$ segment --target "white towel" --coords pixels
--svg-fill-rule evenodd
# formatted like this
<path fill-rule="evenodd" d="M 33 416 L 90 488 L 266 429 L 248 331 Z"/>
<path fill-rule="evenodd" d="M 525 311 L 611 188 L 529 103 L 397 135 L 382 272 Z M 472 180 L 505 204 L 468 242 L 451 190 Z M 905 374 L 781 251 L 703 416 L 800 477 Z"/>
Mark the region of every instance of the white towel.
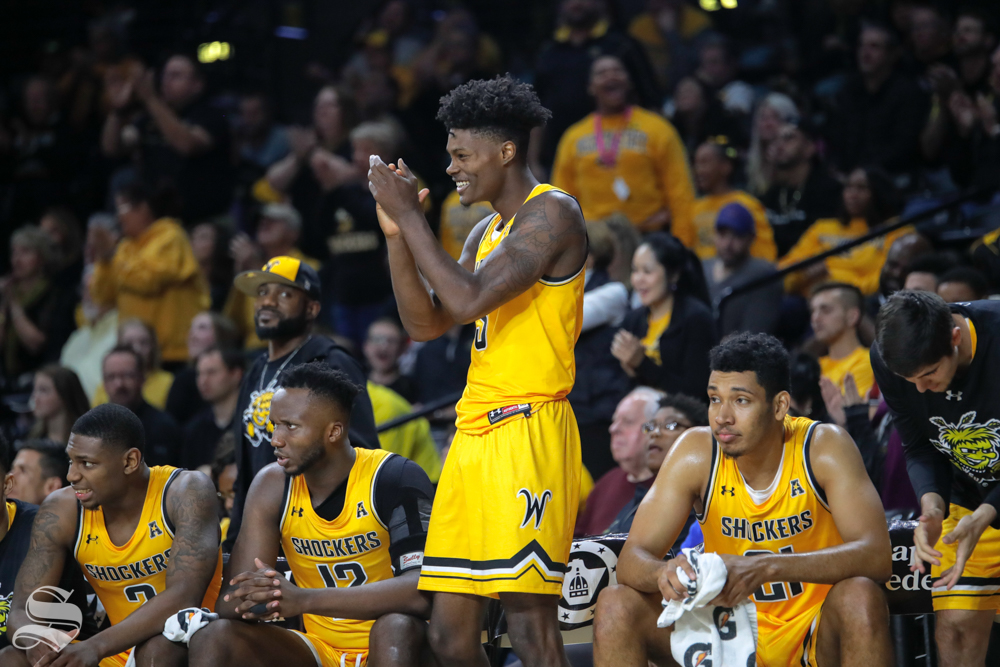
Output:
<path fill-rule="evenodd" d="M 211 621 L 219 618 L 218 614 L 212 613 L 206 608 L 187 608 L 181 610 L 166 620 L 162 635 L 171 641 L 187 645 L 193 635 Z"/>
<path fill-rule="evenodd" d="M 688 597 L 682 601 L 664 602 L 664 609 L 657 622 L 659 628 L 674 626 L 671 636 L 671 652 L 674 659 L 684 667 L 710 664 L 714 667 L 744 667 L 755 664 L 755 654 L 757 635 L 756 609 L 752 601 L 746 600 L 732 609 L 708 604 L 723 590 L 727 577 L 727 571 L 723 559 L 715 553 L 702 554 L 688 547 L 682 551 L 697 573 L 697 578 L 692 582 L 681 568 L 677 568 L 678 578 L 687 589 Z"/>

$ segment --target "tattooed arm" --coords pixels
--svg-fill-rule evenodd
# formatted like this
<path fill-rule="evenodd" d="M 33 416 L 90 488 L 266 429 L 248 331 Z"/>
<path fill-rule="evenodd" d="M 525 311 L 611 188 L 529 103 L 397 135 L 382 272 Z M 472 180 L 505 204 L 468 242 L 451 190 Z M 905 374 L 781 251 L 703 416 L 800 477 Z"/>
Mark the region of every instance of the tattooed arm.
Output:
<path fill-rule="evenodd" d="M 161 633 L 166 619 L 182 608 L 200 606 L 221 558 L 220 551 L 220 529 L 217 513 L 218 501 L 214 485 L 205 474 L 193 471 L 183 471 L 170 486 L 166 496 L 167 514 L 174 526 L 174 537 L 166 571 L 166 590 L 147 601 L 124 620 L 76 646 L 91 645 L 90 649 L 102 659 L 133 647 Z"/>
<path fill-rule="evenodd" d="M 29 549 L 17 575 L 7 628 L 7 636 L 11 639 L 17 630 L 33 623 L 26 615 L 26 604 L 32 592 L 43 586 L 58 586 L 64 568 L 66 555 L 72 547 L 76 534 L 78 505 L 71 488 L 64 488 L 49 495 L 40 506 L 32 527 Z M 52 649 L 42 643 L 26 652 L 29 662 L 33 665 Z"/>
<path fill-rule="evenodd" d="M 370 188 L 376 200 L 397 224 L 420 272 L 434 291 L 435 296 L 456 323 L 468 323 L 476 320 L 525 291 L 544 276 L 564 277 L 582 269 L 587 253 L 586 232 L 583 216 L 575 200 L 561 193 L 549 192 L 534 198 L 521 207 L 505 240 L 475 271 L 468 270 L 449 256 L 434 236 L 419 208 L 416 191 L 416 180 L 402 164 L 400 173 L 393 170 L 378 160 L 369 172 Z"/>

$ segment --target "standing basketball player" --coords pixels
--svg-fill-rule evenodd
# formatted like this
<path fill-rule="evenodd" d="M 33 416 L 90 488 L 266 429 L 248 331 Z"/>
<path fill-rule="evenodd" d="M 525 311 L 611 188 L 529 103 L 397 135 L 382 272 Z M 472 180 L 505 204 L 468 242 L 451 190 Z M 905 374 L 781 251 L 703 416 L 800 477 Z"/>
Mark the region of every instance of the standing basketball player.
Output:
<path fill-rule="evenodd" d="M 512 646 L 528 667 L 567 665 L 557 623 L 557 604 L 571 544 L 581 467 L 579 436 L 573 412 L 565 399 L 575 380 L 574 346 L 580 333 L 587 239 L 583 217 L 576 200 L 554 187 L 536 182 L 525 162 L 529 132 L 550 117 L 531 87 L 507 77 L 465 83 L 443 98 L 438 117 L 448 128 L 449 173 L 464 204 L 487 200 L 498 213 L 480 221 L 468 238 L 459 263 L 452 259 L 435 238 L 421 211 L 415 178 L 402 161 L 392 168 L 373 155 L 369 178 L 388 245 L 393 287 L 404 324 L 412 339 L 429 340 L 444 334 L 454 323 L 477 323 L 467 387 L 457 407 L 457 434 L 444 467 L 432 513 L 419 588 L 435 592 L 430 630 L 431 647 L 441 662 L 448 665 L 487 665 L 479 637 L 486 597 L 499 597 L 504 604 Z"/>

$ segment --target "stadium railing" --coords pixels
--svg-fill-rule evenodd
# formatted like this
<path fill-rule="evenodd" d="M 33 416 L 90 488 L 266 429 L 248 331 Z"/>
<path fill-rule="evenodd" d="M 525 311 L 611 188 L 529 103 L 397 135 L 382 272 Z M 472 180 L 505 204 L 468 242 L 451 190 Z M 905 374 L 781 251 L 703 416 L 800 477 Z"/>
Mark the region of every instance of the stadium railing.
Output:
<path fill-rule="evenodd" d="M 941 203 L 919 211 L 908 216 L 900 217 L 871 229 L 868 233 L 784 268 L 739 285 L 724 289 L 712 304 L 715 317 L 719 320 L 722 308 L 726 302 L 735 297 L 748 293 L 810 267 L 832 256 L 838 255 L 904 227 L 920 225 L 936 219 L 940 216 L 948 216 L 953 210 L 962 205 L 988 196 L 993 191 L 977 189 L 954 196 Z"/>
<path fill-rule="evenodd" d="M 456 403 L 463 396 L 461 391 L 446 396 L 421 406 L 420 408 L 409 413 L 377 425 L 377 432 L 382 433 L 405 424 L 415 419 L 426 416 L 435 412 L 440 409 Z"/>

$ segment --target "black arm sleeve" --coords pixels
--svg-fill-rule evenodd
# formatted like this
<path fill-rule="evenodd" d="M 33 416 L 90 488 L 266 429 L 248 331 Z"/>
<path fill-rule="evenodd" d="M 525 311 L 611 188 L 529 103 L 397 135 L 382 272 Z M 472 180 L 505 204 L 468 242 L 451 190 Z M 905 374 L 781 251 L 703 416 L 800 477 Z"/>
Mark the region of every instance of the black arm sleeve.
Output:
<path fill-rule="evenodd" d="M 937 493 L 945 500 L 945 513 L 951 497 L 952 473 L 952 463 L 931 444 L 927 434 L 916 417 L 924 410 L 921 405 L 912 405 L 906 394 L 913 392 L 906 385 L 907 381 L 897 376 L 886 367 L 876 344 L 871 347 L 870 358 L 876 381 L 890 410 L 902 440 L 909 475 L 918 501 L 927 493 Z"/>
<path fill-rule="evenodd" d="M 393 455 L 382 465 L 375 483 L 374 501 L 376 514 L 389 531 L 390 539 L 389 551 L 395 576 L 421 567 L 433 496 L 433 488 L 425 472 L 418 465 L 402 456 Z"/>

